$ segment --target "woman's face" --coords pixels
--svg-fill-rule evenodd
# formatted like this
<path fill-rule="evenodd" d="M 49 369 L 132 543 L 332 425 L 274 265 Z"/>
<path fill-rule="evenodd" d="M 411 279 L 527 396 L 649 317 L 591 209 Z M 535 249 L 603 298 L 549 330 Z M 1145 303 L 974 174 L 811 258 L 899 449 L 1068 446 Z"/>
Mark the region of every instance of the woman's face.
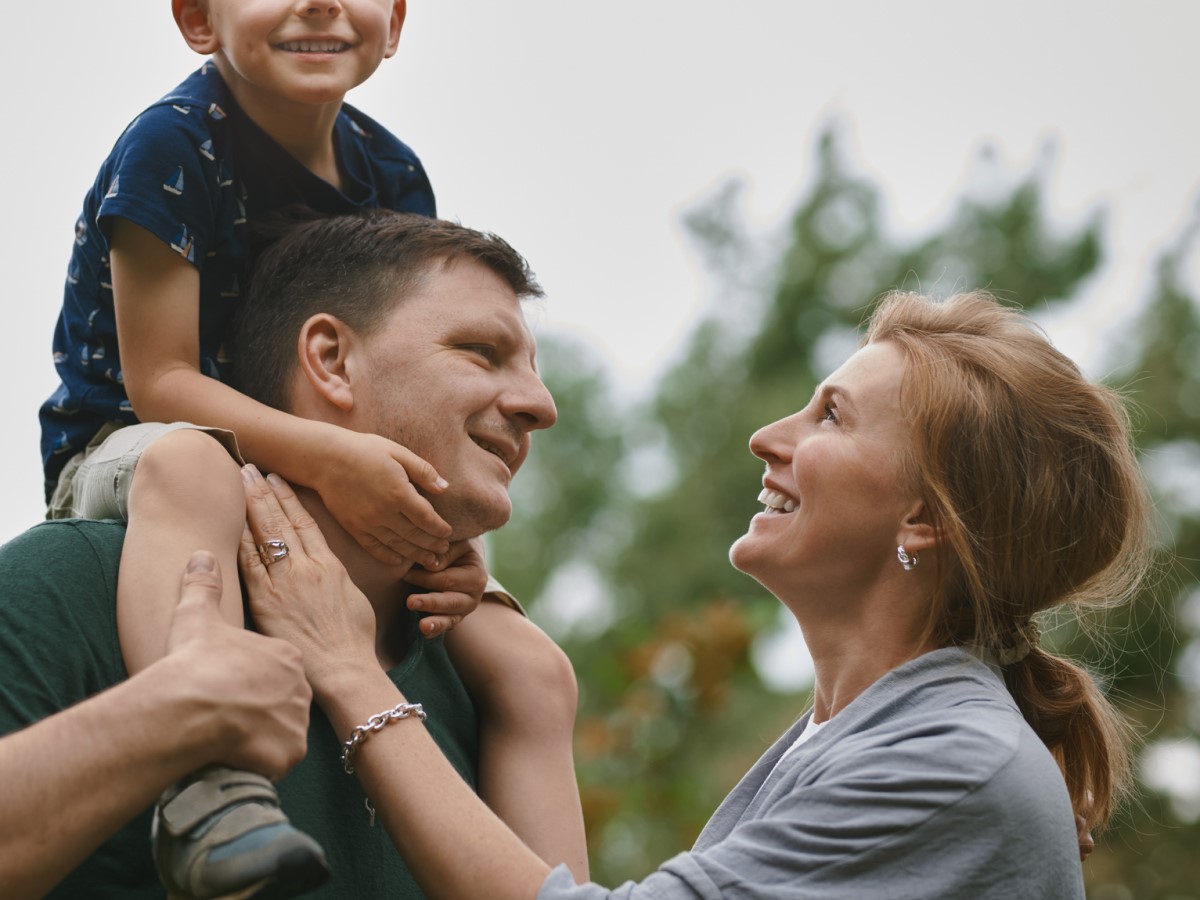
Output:
<path fill-rule="evenodd" d="M 900 406 L 899 391 L 905 367 L 904 355 L 896 344 L 884 341 L 862 347 L 818 388 L 809 404 L 799 412 L 760 429 L 749 441 L 752 452 L 767 463 L 760 500 L 767 508 L 753 517 L 748 530 L 730 549 L 731 562 L 784 600 L 799 593 L 812 598 L 812 588 L 853 588 L 868 584 L 882 572 L 900 571 L 895 554 L 906 520 L 919 513 L 920 504 L 901 479 L 901 459 L 911 442 Z"/>

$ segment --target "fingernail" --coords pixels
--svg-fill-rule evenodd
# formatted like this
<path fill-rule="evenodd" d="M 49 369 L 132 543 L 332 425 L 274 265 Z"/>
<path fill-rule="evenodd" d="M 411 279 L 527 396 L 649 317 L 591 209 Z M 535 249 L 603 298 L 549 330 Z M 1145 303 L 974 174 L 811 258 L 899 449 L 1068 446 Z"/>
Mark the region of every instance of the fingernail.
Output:
<path fill-rule="evenodd" d="M 280 487 L 284 485 L 283 479 L 275 473 L 271 473 L 266 476 L 266 480 L 274 487 Z"/>
<path fill-rule="evenodd" d="M 421 611 L 424 607 L 423 601 L 417 597 L 410 597 L 408 600 L 408 606 L 411 611 Z"/>
<path fill-rule="evenodd" d="M 444 479 L 443 477 L 439 476 L 434 484 L 440 489 L 444 489 L 449 487 L 449 482 Z"/>
<path fill-rule="evenodd" d="M 200 551 L 193 554 L 188 562 L 186 571 L 189 573 L 198 573 L 215 571 L 215 557 L 210 553 L 206 551 Z"/>
<path fill-rule="evenodd" d="M 254 464 L 248 464 L 242 467 L 242 477 L 244 482 L 248 484 L 252 484 L 261 476 Z"/>

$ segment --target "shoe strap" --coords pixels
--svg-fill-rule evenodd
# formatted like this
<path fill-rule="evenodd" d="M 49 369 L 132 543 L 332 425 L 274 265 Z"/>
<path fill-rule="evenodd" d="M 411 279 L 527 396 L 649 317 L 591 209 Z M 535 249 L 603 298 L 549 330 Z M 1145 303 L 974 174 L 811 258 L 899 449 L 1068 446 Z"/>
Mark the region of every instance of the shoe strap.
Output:
<path fill-rule="evenodd" d="M 274 806 L 278 806 L 278 794 L 269 780 L 256 774 L 225 769 L 208 771 L 182 790 L 172 799 L 160 808 L 161 823 L 172 835 L 182 836 L 213 815 L 232 806 L 253 801 L 262 801 Z"/>
<path fill-rule="evenodd" d="M 214 821 L 203 836 L 202 845 L 211 849 L 270 825 L 288 824 L 288 818 L 277 805 L 266 805 L 256 802 L 249 802 L 224 811 Z"/>

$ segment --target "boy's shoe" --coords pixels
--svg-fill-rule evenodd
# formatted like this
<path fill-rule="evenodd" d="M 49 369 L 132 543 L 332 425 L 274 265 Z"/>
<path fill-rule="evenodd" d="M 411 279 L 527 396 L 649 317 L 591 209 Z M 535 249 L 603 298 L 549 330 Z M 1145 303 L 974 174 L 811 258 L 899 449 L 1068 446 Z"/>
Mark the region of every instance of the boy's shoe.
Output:
<path fill-rule="evenodd" d="M 262 776 L 221 766 L 209 766 L 164 791 L 155 810 L 151 839 L 158 874 L 172 900 L 233 900 L 243 898 L 285 898 L 299 895 L 324 883 L 331 875 L 322 848 L 309 836 L 293 827 L 279 806 L 278 794 L 270 781 Z"/>

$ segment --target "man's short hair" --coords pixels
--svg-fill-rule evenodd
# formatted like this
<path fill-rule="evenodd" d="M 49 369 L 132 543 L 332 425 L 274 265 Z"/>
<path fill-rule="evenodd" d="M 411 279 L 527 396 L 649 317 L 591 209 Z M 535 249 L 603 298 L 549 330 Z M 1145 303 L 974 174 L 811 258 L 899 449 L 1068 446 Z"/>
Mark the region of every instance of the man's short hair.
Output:
<path fill-rule="evenodd" d="M 433 268 L 468 258 L 485 266 L 509 285 L 519 300 L 543 295 L 525 259 L 500 237 L 439 219 L 384 210 L 371 210 L 359 214 L 313 219 L 290 225 L 258 258 L 233 334 L 233 384 L 245 394 L 271 407 L 290 408 L 289 384 L 296 365 L 296 341 L 303 323 L 318 312 L 332 314 L 360 334 L 370 334 Z"/>

